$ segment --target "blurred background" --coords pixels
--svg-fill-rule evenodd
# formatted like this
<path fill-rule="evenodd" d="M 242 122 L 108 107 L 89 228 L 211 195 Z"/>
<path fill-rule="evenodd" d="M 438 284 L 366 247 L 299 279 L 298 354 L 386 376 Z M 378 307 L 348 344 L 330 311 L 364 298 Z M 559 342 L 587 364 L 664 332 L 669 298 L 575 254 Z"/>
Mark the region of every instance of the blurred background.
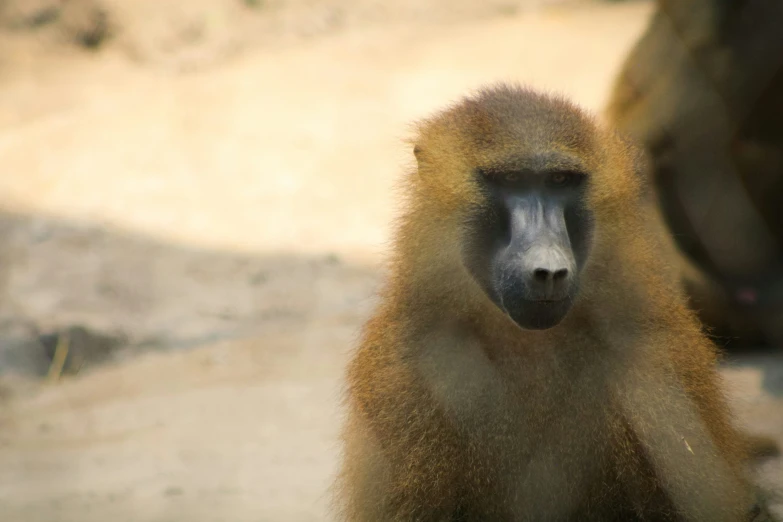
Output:
<path fill-rule="evenodd" d="M 0 483 L 0 520 L 12 522 L 327 521 L 328 491 L 339 455 L 341 374 L 361 324 L 372 309 L 395 207 L 396 182 L 414 160 L 404 142 L 414 122 L 484 83 L 507 79 L 563 93 L 603 117 L 606 106 L 615 107 L 610 117 L 648 149 L 663 210 L 683 256 L 683 280 L 721 345 L 735 344 L 723 369 L 742 423 L 783 443 L 783 254 L 783 82 L 775 82 L 783 59 L 780 8 L 762 13 L 754 1 L 686 0 L 457 0 L 0 0 Z M 783 463 L 773 458 L 757 467 L 762 483 L 783 493 Z"/>

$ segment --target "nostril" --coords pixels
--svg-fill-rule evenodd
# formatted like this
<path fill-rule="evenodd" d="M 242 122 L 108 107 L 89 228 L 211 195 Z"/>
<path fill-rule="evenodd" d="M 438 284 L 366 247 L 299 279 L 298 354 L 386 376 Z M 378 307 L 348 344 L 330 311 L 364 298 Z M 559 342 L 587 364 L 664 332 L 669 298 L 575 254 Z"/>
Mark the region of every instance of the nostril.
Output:
<path fill-rule="evenodd" d="M 566 278 L 568 274 L 568 269 L 563 268 L 563 269 L 556 270 L 553 275 L 553 279 L 556 281 L 561 280 Z"/>
<path fill-rule="evenodd" d="M 549 279 L 550 275 L 551 274 L 549 270 L 541 268 L 537 269 L 536 268 L 533 272 L 534 278 L 538 281 L 543 282 Z"/>

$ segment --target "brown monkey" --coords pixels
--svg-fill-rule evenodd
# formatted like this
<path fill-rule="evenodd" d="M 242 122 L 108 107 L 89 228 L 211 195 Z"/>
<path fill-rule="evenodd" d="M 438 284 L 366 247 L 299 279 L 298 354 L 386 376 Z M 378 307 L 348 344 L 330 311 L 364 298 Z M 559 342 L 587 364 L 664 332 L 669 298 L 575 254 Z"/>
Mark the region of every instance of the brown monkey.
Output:
<path fill-rule="evenodd" d="M 634 171 L 634 156 L 629 146 L 566 100 L 505 84 L 485 89 L 421 123 L 414 149 L 419 168 L 406 178 L 407 206 L 396 235 L 389 279 L 378 310 L 365 326 L 361 343 L 348 369 L 344 461 L 336 489 L 339 518 L 348 521 L 608 521 L 647 520 L 728 521 L 753 520 L 759 508 L 743 470 L 744 448 L 729 415 L 715 363 L 715 350 L 686 304 L 672 271 L 662 263 L 640 206 L 643 178 Z"/>
<path fill-rule="evenodd" d="M 674 238 L 683 282 L 695 311 L 724 346 L 733 347 L 783 344 L 783 214 L 779 209 L 783 191 L 783 31 L 783 2 L 763 0 L 658 0 L 657 8 L 646 31 L 630 53 L 617 78 L 606 112 L 613 125 L 643 145 L 651 157 L 656 201 Z"/>

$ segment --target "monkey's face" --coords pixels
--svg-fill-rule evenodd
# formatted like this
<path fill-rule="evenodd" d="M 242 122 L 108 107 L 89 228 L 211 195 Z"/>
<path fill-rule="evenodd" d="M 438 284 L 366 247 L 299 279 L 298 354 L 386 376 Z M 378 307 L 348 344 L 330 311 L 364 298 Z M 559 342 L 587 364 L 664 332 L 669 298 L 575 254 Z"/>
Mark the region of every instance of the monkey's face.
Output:
<path fill-rule="evenodd" d="M 587 175 L 578 169 L 542 170 L 502 168 L 476 169 L 475 180 L 486 202 L 477 207 L 468 220 L 466 230 L 468 236 L 463 253 L 463 261 L 469 272 L 493 302 L 523 329 L 548 329 L 560 324 L 570 309 L 578 290 L 580 273 L 588 256 L 593 230 L 593 216 L 584 203 Z"/>

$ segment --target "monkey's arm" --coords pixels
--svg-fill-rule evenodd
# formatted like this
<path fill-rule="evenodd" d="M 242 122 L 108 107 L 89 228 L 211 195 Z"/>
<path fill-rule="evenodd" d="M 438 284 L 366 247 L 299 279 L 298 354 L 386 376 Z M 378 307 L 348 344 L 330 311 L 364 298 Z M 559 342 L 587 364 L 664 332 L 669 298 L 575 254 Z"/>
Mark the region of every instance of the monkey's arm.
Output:
<path fill-rule="evenodd" d="M 448 480 L 438 480 L 439 460 L 435 449 L 427 470 L 418 467 L 424 463 L 415 456 L 427 449 L 409 447 L 410 455 L 403 454 L 401 445 L 399 454 L 383 448 L 376 437 L 364 422 L 354 418 L 349 421 L 350 428 L 345 433 L 345 461 L 338 484 L 339 507 L 339 520 L 347 522 L 358 522 L 415 521 L 450 522 L 456 510 L 451 493 L 447 486 Z"/>
<path fill-rule="evenodd" d="M 394 520 L 394 515 L 390 493 L 393 481 L 392 470 L 384 456 L 378 443 L 361 420 L 352 411 L 344 433 L 344 453 L 343 466 L 337 483 L 338 519 L 347 522 L 364 522 Z"/>
<path fill-rule="evenodd" d="M 648 341 L 647 356 L 634 361 L 618 380 L 618 395 L 621 407 L 651 464 L 661 486 L 685 520 L 735 521 L 752 519 L 750 513 L 756 501 L 755 492 L 744 475 L 741 437 L 732 424 L 727 402 L 722 392 L 714 354 L 707 339 L 702 337 L 697 326 L 688 325 L 679 330 L 674 324 L 670 331 L 657 333 Z"/>
<path fill-rule="evenodd" d="M 350 522 L 420 521 L 449 522 L 458 502 L 453 487 L 455 481 L 453 436 L 452 430 L 416 375 L 399 356 L 387 329 L 384 336 L 370 334 L 349 367 L 348 419 L 344 429 L 344 453 L 343 465 L 337 486 L 337 510 L 342 521 Z"/>

